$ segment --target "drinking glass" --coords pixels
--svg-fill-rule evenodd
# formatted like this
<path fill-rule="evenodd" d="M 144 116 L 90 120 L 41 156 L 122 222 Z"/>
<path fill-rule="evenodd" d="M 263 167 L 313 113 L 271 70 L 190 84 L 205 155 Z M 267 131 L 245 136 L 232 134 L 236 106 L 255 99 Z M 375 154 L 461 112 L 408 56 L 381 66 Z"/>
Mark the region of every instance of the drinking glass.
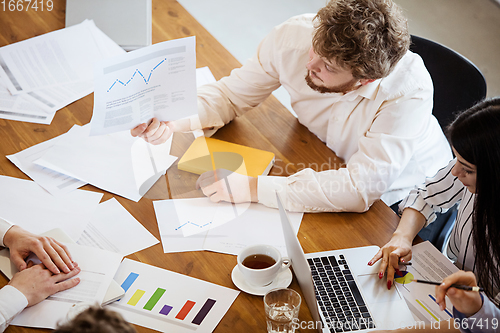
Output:
<path fill-rule="evenodd" d="M 273 289 L 266 293 L 264 297 L 264 303 L 268 333 L 293 333 L 298 325 L 298 317 L 301 301 L 301 297 L 297 292 L 292 289 L 286 288 L 280 288 L 276 289 Z"/>

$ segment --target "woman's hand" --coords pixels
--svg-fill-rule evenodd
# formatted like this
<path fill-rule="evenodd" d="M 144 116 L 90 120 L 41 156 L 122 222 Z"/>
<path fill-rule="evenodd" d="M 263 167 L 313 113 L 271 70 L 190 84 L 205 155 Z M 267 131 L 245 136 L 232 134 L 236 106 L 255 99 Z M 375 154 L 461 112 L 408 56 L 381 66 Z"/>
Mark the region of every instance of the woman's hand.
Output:
<path fill-rule="evenodd" d="M 382 259 L 379 271 L 379 278 L 382 279 L 387 270 L 387 286 L 389 290 L 393 284 L 394 274 L 399 268 L 399 263 L 409 262 L 412 257 L 411 248 L 412 250 L 412 240 L 407 238 L 408 237 L 400 236 L 395 233 L 389 242 L 380 249 L 376 255 L 372 258 L 368 264 L 371 266 L 381 259 Z"/>
<path fill-rule="evenodd" d="M 436 301 L 443 311 L 446 307 L 446 302 L 445 297 L 447 294 L 455 309 L 467 316 L 469 317 L 475 314 L 481 309 L 483 302 L 478 291 L 469 291 L 453 288 L 452 285 L 455 284 L 473 286 L 477 286 L 476 277 L 472 272 L 459 271 L 443 279 L 442 285 L 436 286 Z"/>

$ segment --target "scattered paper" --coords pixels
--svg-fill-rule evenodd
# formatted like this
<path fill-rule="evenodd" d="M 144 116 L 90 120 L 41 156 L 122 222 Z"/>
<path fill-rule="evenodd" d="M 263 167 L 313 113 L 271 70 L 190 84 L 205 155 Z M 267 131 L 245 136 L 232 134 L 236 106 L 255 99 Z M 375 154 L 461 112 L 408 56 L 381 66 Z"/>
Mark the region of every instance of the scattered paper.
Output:
<path fill-rule="evenodd" d="M 0 176 L 0 216 L 5 219 L 35 234 L 41 234 L 45 232 L 56 228 L 60 228 L 74 240 L 79 238 L 91 218 L 101 199 L 104 194 L 82 190 L 78 190 L 68 193 L 64 196 L 54 197 L 34 182 L 6 176 Z"/>
<path fill-rule="evenodd" d="M 38 165 L 33 162 L 42 157 L 45 152 L 54 146 L 57 141 L 63 139 L 66 134 L 64 134 L 36 145 L 15 154 L 6 156 L 14 164 L 22 171 L 39 185 L 53 195 L 61 195 L 72 191 L 86 184 L 86 183 L 77 179 Z"/>
<path fill-rule="evenodd" d="M 95 247 L 114 252 L 119 253 L 125 256 L 139 251 L 159 243 L 157 239 L 141 224 L 113 197 L 105 202 L 99 204 L 92 219 L 83 232 L 82 236 L 78 239 L 77 244 L 86 246 Z"/>
<path fill-rule="evenodd" d="M 125 53 L 122 49 L 99 29 L 95 25 L 92 21 L 87 20 L 82 23 L 66 29 L 59 30 L 0 48 L 0 104 L 0 118 L 44 124 L 50 124 L 57 110 L 93 92 L 93 81 L 92 66 L 96 61 Z"/>
<path fill-rule="evenodd" d="M 89 136 L 90 128 L 88 124 L 82 127 L 76 125 L 64 136 L 64 140 L 59 140 L 39 159 L 34 162 L 39 165 L 91 184 L 102 189 L 116 194 L 137 202 L 166 171 L 175 161 L 176 157 L 169 155 L 171 143 L 171 139 L 160 145 L 152 145 L 139 138 L 132 137 L 129 131 L 100 136 Z"/>
<path fill-rule="evenodd" d="M 125 259 L 120 266 L 114 278 L 126 291 L 125 296 L 119 301 L 108 305 L 109 308 L 122 314 L 125 319 L 132 323 L 162 332 L 212 332 L 230 307 L 238 295 L 238 291 L 190 277 L 131 260 Z"/>
<path fill-rule="evenodd" d="M 279 249 L 283 256 L 287 255 L 286 247 L 278 210 L 266 207 L 259 204 L 234 204 L 222 202 L 214 203 L 207 198 L 195 198 L 193 199 L 181 199 L 161 200 L 153 202 L 163 247 L 165 253 L 203 250 L 207 250 L 236 255 L 246 246 L 257 244 L 269 244 Z M 288 213 L 289 217 L 297 233 L 304 213 Z"/>

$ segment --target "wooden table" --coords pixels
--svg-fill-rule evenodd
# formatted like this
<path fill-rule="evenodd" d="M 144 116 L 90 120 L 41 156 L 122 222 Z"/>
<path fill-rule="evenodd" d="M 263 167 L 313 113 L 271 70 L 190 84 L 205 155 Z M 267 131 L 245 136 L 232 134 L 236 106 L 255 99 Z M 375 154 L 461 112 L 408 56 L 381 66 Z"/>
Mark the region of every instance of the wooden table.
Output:
<path fill-rule="evenodd" d="M 224 127 L 215 134 L 216 138 L 271 151 L 276 154 L 276 163 L 270 175 L 287 176 L 309 166 L 317 171 L 340 167 L 343 163 L 330 149 L 296 120 L 272 95 L 262 105 Z M 337 213 L 305 214 L 298 236 L 305 253 L 370 245 L 383 246 L 397 226 L 398 218 L 383 202 L 377 201 L 367 213 Z M 153 43 L 196 35 L 197 67 L 208 66 L 217 79 L 229 74 L 232 69 L 240 66 L 237 60 L 214 39 L 180 4 L 173 0 L 153 0 Z M 50 126 L 19 122 L 0 119 L 0 174 L 25 179 L 29 178 L 4 157 L 64 133 L 75 124 L 83 125 L 89 122 L 92 114 L 93 98 L 92 94 L 58 111 Z M 236 263 L 236 256 L 204 251 L 164 254 L 161 245 L 157 245 L 129 256 L 129 258 L 231 288 L 236 288 L 231 281 L 231 272 Z M 116 196 L 117 200 L 156 237 L 160 239 L 152 202 L 156 199 L 203 196 L 201 192 L 193 189 L 197 176 L 178 170 L 175 164 L 138 203 Z M 0 12 L 0 47 L 65 27 L 65 0 L 54 0 L 54 11 Z M 242 292 L 216 328 L 215 332 L 246 332 L 265 331 L 265 319 L 261 297 L 249 295 Z M 172 155 L 181 156 L 194 137 L 189 134 L 175 134 Z M 312 320 L 305 302 L 299 314 L 300 320 Z M 6 332 L 27 332 L 35 329 L 10 326 Z M 103 192 L 90 184 L 82 189 Z M 103 202 L 114 196 L 110 193 L 104 192 Z M 294 278 L 291 288 L 300 290 Z M 137 326 L 138 331 L 145 332 L 151 330 Z M 0 285 L 4 285 L 7 281 L 2 275 Z"/>

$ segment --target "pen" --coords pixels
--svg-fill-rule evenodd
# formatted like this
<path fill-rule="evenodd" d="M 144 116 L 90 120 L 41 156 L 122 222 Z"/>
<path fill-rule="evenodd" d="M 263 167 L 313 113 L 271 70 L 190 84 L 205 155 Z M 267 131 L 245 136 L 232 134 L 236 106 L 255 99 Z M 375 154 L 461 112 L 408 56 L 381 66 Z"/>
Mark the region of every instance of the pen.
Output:
<path fill-rule="evenodd" d="M 399 265 L 404 266 L 410 266 L 413 264 L 410 262 L 399 262 Z"/>
<path fill-rule="evenodd" d="M 459 289 L 469 291 L 479 291 L 481 292 L 485 290 L 481 287 L 477 286 L 473 286 L 463 285 L 454 284 L 450 286 L 457 289 Z M 413 278 L 412 282 L 424 283 L 426 284 L 437 285 L 441 285 L 441 282 L 431 281 L 414 279 Z"/>

